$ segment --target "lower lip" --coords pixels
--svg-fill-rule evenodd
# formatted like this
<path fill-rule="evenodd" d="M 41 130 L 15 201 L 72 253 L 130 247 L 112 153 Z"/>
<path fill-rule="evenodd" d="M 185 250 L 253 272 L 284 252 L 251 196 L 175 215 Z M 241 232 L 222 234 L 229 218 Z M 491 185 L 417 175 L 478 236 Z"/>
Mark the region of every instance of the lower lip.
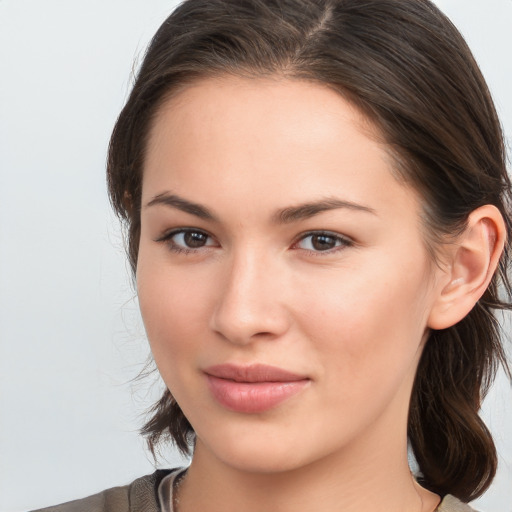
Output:
<path fill-rule="evenodd" d="M 220 404 L 226 408 L 237 412 L 248 413 L 258 413 L 266 411 L 276 406 L 300 392 L 308 385 L 309 379 L 285 382 L 238 382 L 234 381 L 207 375 L 208 386 L 213 396 Z"/>

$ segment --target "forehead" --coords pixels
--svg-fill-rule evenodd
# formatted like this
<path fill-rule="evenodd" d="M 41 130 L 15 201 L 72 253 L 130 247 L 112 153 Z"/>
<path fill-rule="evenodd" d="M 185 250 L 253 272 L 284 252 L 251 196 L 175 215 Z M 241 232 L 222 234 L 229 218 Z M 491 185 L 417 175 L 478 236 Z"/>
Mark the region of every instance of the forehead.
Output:
<path fill-rule="evenodd" d="M 158 133 L 165 124 L 169 135 L 172 123 L 182 134 L 184 130 L 190 130 L 189 134 L 196 136 L 207 133 L 209 129 L 221 129 L 225 135 L 230 135 L 229 128 L 249 128 L 238 132 L 238 136 L 247 135 L 252 140 L 261 133 L 261 128 L 273 128 L 280 131 L 280 137 L 304 135 L 311 144 L 318 140 L 325 142 L 330 134 L 339 137 L 346 137 L 355 130 L 376 141 L 384 141 L 379 131 L 357 108 L 331 87 L 319 82 L 285 78 L 279 76 L 246 78 L 229 75 L 222 75 L 217 77 L 203 78 L 185 86 L 172 93 L 159 109 L 151 126 L 149 144 L 158 143 Z M 340 120 L 344 121 L 345 126 L 351 125 L 351 129 L 342 133 L 333 133 L 334 124 Z M 200 127 L 199 133 L 193 129 Z M 342 126 L 338 123 L 337 130 Z"/>
<path fill-rule="evenodd" d="M 371 196 L 378 206 L 390 199 L 382 191 L 416 200 L 414 192 L 400 184 L 393 176 L 393 162 L 378 130 L 352 104 L 331 88 L 318 83 L 278 78 L 239 78 L 230 76 L 199 80 L 167 100 L 157 113 L 150 133 L 144 170 L 143 193 L 146 197 L 171 189 L 174 193 L 193 186 L 195 194 L 203 201 L 226 198 L 233 200 L 237 197 L 255 198 L 260 206 L 280 198 L 289 202 L 303 201 L 307 191 L 313 196 L 340 194 L 347 200 L 360 202 Z"/>

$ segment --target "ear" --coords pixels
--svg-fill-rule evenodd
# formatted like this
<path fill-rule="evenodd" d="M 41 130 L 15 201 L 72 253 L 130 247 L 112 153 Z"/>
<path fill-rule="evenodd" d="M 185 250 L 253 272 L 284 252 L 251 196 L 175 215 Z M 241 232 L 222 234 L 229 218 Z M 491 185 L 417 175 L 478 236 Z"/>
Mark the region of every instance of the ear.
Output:
<path fill-rule="evenodd" d="M 466 316 L 485 292 L 495 272 L 505 245 L 506 231 L 504 220 L 498 209 L 492 205 L 485 205 L 475 210 L 470 214 L 466 228 L 449 252 L 447 265 L 443 270 L 444 274 L 439 282 L 440 288 L 430 313 L 427 326 L 434 329 L 445 329 L 455 324 Z"/>

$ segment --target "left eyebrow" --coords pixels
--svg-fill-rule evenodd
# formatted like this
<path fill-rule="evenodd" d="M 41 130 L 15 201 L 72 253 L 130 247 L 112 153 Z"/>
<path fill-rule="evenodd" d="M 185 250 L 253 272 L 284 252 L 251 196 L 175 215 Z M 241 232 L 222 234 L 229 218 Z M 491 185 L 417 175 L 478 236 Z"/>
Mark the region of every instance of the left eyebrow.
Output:
<path fill-rule="evenodd" d="M 300 220 L 306 219 L 314 216 L 322 212 L 337 209 L 347 209 L 369 213 L 373 215 L 377 215 L 376 211 L 372 208 L 349 201 L 336 198 L 328 198 L 326 199 L 285 208 L 276 212 L 273 216 L 273 222 L 280 224 L 291 223 Z"/>

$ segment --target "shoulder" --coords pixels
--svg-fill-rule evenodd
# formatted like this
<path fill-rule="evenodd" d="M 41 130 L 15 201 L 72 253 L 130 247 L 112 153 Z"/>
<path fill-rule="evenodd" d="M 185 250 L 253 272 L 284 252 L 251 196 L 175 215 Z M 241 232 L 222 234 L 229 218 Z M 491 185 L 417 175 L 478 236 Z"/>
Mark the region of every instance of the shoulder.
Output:
<path fill-rule="evenodd" d="M 173 470 L 157 470 L 153 474 L 142 477 L 125 486 L 111 488 L 91 496 L 59 505 L 38 510 L 32 512 L 158 512 L 157 490 L 160 481 Z"/>
<path fill-rule="evenodd" d="M 458 499 L 451 495 L 446 495 L 436 510 L 436 512 L 477 512 L 472 508 L 468 505 L 462 502 Z"/>

